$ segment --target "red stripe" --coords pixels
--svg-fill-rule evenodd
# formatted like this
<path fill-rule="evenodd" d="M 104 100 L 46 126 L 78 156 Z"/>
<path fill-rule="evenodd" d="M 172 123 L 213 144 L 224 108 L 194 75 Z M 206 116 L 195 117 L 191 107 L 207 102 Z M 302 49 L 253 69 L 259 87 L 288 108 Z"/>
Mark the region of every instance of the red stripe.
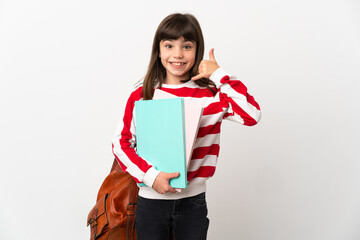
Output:
<path fill-rule="evenodd" d="M 259 104 L 255 101 L 254 97 L 247 93 L 246 97 L 248 102 L 252 105 L 255 106 L 259 111 L 260 109 L 260 108 Z"/>
<path fill-rule="evenodd" d="M 132 115 L 135 104 L 135 101 L 139 100 L 142 87 L 139 87 L 138 89 L 131 94 L 126 105 L 123 120 L 123 129 L 121 133 L 121 138 L 119 141 L 122 150 L 131 161 L 133 163 L 139 167 L 141 171 L 145 172 L 151 167 L 145 160 L 138 156 L 134 148 L 131 147 L 131 145 L 130 141 L 132 137 L 132 133 L 130 131 L 131 124 L 133 116 Z"/>
<path fill-rule="evenodd" d="M 230 81 L 229 76 L 225 76 L 221 79 L 221 83 L 227 83 L 237 92 L 247 97 L 247 102 L 254 106 L 255 107 L 259 110 L 260 110 L 260 108 L 259 104 L 255 101 L 254 97 L 249 94 L 248 95 L 247 88 L 240 80 L 231 80 Z"/>
<path fill-rule="evenodd" d="M 219 104 L 219 102 L 215 102 L 208 105 L 208 106 L 204 108 L 203 112 L 203 116 L 208 115 L 216 114 L 223 111 Z"/>
<path fill-rule="evenodd" d="M 214 155 L 218 156 L 219 154 L 220 147 L 219 144 L 213 144 L 213 145 L 205 147 L 199 147 L 194 149 L 192 155 L 191 159 L 201 159 L 205 157 L 207 155 Z"/>
<path fill-rule="evenodd" d="M 211 125 L 204 127 L 199 128 L 199 129 L 198 133 L 197 138 L 200 138 L 205 136 L 209 134 L 215 134 L 220 133 L 221 122 L 217 122 L 216 124 L 212 125 Z"/>
<path fill-rule="evenodd" d="M 214 175 L 215 171 L 215 167 L 213 166 L 202 166 L 197 170 L 193 172 L 189 172 L 187 173 L 187 177 L 188 181 L 196 177 L 205 177 L 203 178 L 212 177 Z"/>
<path fill-rule="evenodd" d="M 246 96 L 247 102 L 254 106 L 255 107 L 259 110 L 260 110 L 259 104 L 255 101 L 254 97 L 250 95 L 247 91 L 247 89 L 245 85 L 240 81 L 236 80 L 237 81 L 233 80 L 229 82 L 229 85 L 236 91 L 240 93 L 245 96 Z"/>
<path fill-rule="evenodd" d="M 209 97 L 213 97 L 213 95 L 211 91 L 209 89 L 205 88 L 201 89 L 197 88 L 190 88 L 186 87 L 178 88 L 170 88 L 162 87 L 161 90 L 165 91 L 174 95 L 181 97 L 191 97 L 196 98 Z"/>
<path fill-rule="evenodd" d="M 226 75 L 219 81 L 224 84 L 224 83 L 228 83 L 230 81 L 230 77 L 227 75 Z"/>
<path fill-rule="evenodd" d="M 233 114 L 227 113 L 225 115 L 224 113 L 223 119 L 225 119 L 230 116 L 233 116 Z"/>
<path fill-rule="evenodd" d="M 122 163 L 118 157 L 114 154 L 115 157 L 121 168 L 123 172 L 126 172 L 127 167 Z M 137 177 L 132 176 L 135 181 L 135 182 L 139 183 L 143 183 L 136 178 Z M 114 145 L 112 143 L 112 149 L 114 149 Z M 114 150 L 113 151 L 114 153 Z"/>
<path fill-rule="evenodd" d="M 252 126 L 256 124 L 257 124 L 256 120 L 255 120 L 247 113 L 240 107 L 238 106 L 234 100 L 230 98 L 225 94 L 223 94 L 223 98 L 225 102 L 226 101 L 230 103 L 234 112 L 234 113 L 233 113 L 229 115 L 233 116 L 234 114 L 235 113 L 239 115 L 244 121 L 244 125 L 248 126 Z"/>

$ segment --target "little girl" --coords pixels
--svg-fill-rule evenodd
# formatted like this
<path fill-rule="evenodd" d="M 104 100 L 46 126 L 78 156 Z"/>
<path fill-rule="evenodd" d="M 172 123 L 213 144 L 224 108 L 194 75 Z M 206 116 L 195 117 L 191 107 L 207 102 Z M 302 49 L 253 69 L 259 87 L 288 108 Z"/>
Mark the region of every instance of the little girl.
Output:
<path fill-rule="evenodd" d="M 206 181 L 214 175 L 220 147 L 219 143 L 221 124 L 223 119 L 231 120 L 249 126 L 255 125 L 260 119 L 261 114 L 259 105 L 248 92 L 246 87 L 240 80 L 236 80 L 217 64 L 214 55 L 214 49 L 210 49 L 209 60 L 202 60 L 204 53 L 204 42 L 202 32 L 198 22 L 195 17 L 189 14 L 182 14 L 176 13 L 168 16 L 161 22 L 155 34 L 150 61 L 147 73 L 142 83 L 131 93 L 126 105 L 123 118 L 120 122 L 112 142 L 113 152 L 122 169 L 132 175 L 135 181 L 147 185 L 140 187 L 138 205 L 136 210 L 135 225 L 138 239 L 160 240 L 169 238 L 170 228 L 176 240 L 197 240 L 206 239 L 209 222 L 207 215 L 207 207 L 205 197 Z M 169 185 L 169 180 L 178 177 L 178 173 L 167 173 L 158 171 L 152 163 L 136 154 L 136 129 L 134 123 L 134 105 L 135 101 L 152 99 L 154 91 L 157 88 L 177 96 L 187 98 L 200 105 L 204 108 L 203 114 L 200 120 L 200 126 L 187 172 L 188 188 L 178 192 Z"/>

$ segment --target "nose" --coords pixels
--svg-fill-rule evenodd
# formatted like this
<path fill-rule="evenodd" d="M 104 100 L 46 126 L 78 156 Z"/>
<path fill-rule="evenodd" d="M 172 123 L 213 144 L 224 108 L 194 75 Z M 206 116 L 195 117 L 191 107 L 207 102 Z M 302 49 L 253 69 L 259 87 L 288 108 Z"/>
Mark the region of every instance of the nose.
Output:
<path fill-rule="evenodd" d="M 174 53 L 174 57 L 177 58 L 183 58 L 183 51 L 182 47 L 176 47 Z"/>

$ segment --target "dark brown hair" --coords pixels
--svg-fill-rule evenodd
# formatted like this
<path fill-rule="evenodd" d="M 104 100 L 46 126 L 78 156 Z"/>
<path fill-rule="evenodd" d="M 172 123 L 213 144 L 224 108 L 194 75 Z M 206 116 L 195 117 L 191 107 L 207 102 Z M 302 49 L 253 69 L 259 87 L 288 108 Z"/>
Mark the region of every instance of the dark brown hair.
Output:
<path fill-rule="evenodd" d="M 190 78 L 198 74 L 198 68 L 203 57 L 204 53 L 204 40 L 200 26 L 196 18 L 190 14 L 185 14 L 175 13 L 166 17 L 160 24 L 157 29 L 154 37 L 150 61 L 147 72 L 143 82 L 142 97 L 146 100 L 152 99 L 153 95 L 153 89 L 158 81 L 160 89 L 165 80 L 166 70 L 163 66 L 159 57 L 159 53 L 160 49 L 159 45 L 161 40 L 176 40 L 181 37 L 188 41 L 192 41 L 196 42 L 196 56 L 194 65 L 190 71 Z M 196 84 L 203 87 L 207 87 L 215 96 L 215 92 L 211 87 L 216 88 L 216 84 L 206 77 L 195 81 Z M 188 80 L 184 80 L 183 82 L 190 81 Z"/>

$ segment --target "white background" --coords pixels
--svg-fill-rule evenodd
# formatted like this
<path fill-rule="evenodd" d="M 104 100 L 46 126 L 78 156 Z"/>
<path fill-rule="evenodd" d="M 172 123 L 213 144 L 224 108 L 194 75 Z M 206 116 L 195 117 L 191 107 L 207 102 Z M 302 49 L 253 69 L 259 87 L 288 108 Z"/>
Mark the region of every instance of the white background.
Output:
<path fill-rule="evenodd" d="M 111 140 L 124 105 L 134 84 L 145 75 L 155 31 L 162 18 L 173 12 L 187 12 L 196 15 L 202 27 L 206 45 L 206 60 L 210 49 L 214 46 L 216 59 L 220 65 L 243 81 L 260 105 L 263 115 L 260 123 L 252 128 L 228 121 L 223 122 L 220 155 L 216 174 L 208 183 L 207 195 L 210 223 L 208 239 L 281 240 L 360 240 L 360 167 L 359 140 L 360 22 L 360 2 L 355 0 L 253 1 L 104 1 L 67 0 L 59 1 L 33 0 L 0 0 L 0 104 L 1 108 L 0 177 L 0 239 L 8 240 L 17 239 L 89 239 L 89 231 L 85 224 L 88 213 L 95 203 L 97 192 L 112 163 Z"/>

